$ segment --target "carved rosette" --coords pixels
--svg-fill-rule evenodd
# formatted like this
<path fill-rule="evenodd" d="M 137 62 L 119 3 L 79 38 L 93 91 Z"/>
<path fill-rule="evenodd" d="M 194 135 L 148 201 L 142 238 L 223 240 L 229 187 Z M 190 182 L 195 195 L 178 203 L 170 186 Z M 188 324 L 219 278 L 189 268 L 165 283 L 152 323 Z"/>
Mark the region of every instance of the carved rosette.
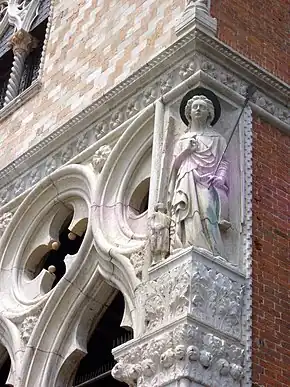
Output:
<path fill-rule="evenodd" d="M 136 340 L 120 350 L 115 350 L 115 356 L 118 362 L 112 371 L 113 378 L 126 383 L 130 386 L 139 386 L 146 387 L 170 385 L 171 382 L 184 379 L 190 380 L 205 385 L 240 386 L 240 382 L 243 377 L 243 347 L 227 342 L 223 339 L 215 335 L 205 332 L 204 329 L 190 323 L 181 323 L 180 325 L 161 334 L 142 343 Z"/>
<path fill-rule="evenodd" d="M 100 173 L 102 170 L 107 159 L 112 151 L 111 147 L 108 145 L 103 145 L 96 151 L 94 155 L 91 163 L 94 169 L 97 173 Z"/>

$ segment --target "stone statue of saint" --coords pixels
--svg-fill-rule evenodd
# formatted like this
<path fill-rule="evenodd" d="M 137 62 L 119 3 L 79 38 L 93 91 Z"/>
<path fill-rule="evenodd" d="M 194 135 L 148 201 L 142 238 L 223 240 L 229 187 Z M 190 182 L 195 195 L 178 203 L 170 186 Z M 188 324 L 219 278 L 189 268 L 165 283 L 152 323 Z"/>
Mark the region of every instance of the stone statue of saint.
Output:
<path fill-rule="evenodd" d="M 155 205 L 153 213 L 149 220 L 150 237 L 149 238 L 150 243 L 151 261 L 151 266 L 165 259 L 169 255 L 170 251 L 170 232 L 171 218 L 167 214 L 167 208 L 163 203 L 159 203 Z"/>
<path fill-rule="evenodd" d="M 227 224 L 228 210 L 227 184 L 228 162 L 223 156 L 226 148 L 226 139 L 212 128 L 211 123 L 215 116 L 214 106 L 211 100 L 202 95 L 196 95 L 187 102 L 184 113 L 188 123 L 187 132 L 180 137 L 175 147 L 173 167 L 169 187 L 169 206 L 175 227 L 174 244 L 175 249 L 193 245 L 210 251 L 215 255 L 225 257 L 220 230 L 222 225 Z"/>

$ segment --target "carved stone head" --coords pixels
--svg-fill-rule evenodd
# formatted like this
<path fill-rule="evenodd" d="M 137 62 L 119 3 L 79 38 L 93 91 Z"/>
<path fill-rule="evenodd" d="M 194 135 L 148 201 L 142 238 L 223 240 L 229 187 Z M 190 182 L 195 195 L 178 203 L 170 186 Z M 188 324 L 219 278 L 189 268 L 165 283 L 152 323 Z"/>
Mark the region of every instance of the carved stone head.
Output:
<path fill-rule="evenodd" d="M 142 361 L 141 365 L 143 373 L 143 375 L 147 377 L 151 377 L 155 372 L 155 367 L 154 362 L 150 359 L 146 359 Z"/>
<path fill-rule="evenodd" d="M 172 349 L 169 349 L 162 353 L 160 357 L 160 362 L 163 366 L 165 368 L 170 368 L 174 363 L 175 354 L 174 353 Z"/>
<path fill-rule="evenodd" d="M 215 114 L 214 106 L 212 102 L 206 97 L 202 95 L 196 95 L 187 102 L 185 109 L 185 115 L 189 123 L 190 126 L 193 121 L 198 121 L 205 126 L 211 122 L 213 121 Z"/>
<path fill-rule="evenodd" d="M 195 345 L 190 345 L 187 349 L 187 355 L 189 360 L 192 361 L 197 361 L 199 358 L 199 351 L 198 347 L 194 346 Z"/>
<path fill-rule="evenodd" d="M 228 361 L 222 358 L 217 361 L 217 367 L 219 371 L 222 376 L 227 376 L 229 374 L 230 370 L 230 365 Z"/>
<path fill-rule="evenodd" d="M 175 355 L 178 360 L 183 360 L 185 356 L 186 350 L 185 346 L 183 345 L 177 345 L 175 351 Z"/>
<path fill-rule="evenodd" d="M 212 360 L 212 356 L 211 353 L 205 350 L 202 350 L 200 353 L 200 363 L 206 368 L 208 368 L 210 365 Z"/>

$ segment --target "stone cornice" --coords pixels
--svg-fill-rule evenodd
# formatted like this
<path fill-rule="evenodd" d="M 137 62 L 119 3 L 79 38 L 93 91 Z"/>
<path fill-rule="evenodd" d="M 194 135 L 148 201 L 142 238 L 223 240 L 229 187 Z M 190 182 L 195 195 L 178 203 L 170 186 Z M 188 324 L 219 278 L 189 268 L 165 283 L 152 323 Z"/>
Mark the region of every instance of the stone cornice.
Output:
<path fill-rule="evenodd" d="M 259 91 L 259 96 L 252 106 L 260 115 L 273 122 L 277 127 L 283 130 L 289 129 L 284 109 L 289 101 L 290 89 L 286 84 L 259 67 L 226 45 L 215 38 L 211 37 L 200 31 L 192 31 L 182 36 L 166 49 L 161 52 L 154 58 L 122 82 L 110 90 L 100 98 L 59 128 L 42 140 L 0 171 L 0 187 L 7 187 L 9 183 L 28 171 L 34 166 L 59 149 L 67 142 L 69 131 L 69 139 L 79 134 L 88 132 L 90 127 L 92 131 L 98 122 L 107 115 L 126 103 L 128 109 L 131 97 L 141 90 L 145 91 L 149 84 L 162 89 L 159 94 L 146 95 L 146 105 L 153 102 L 162 94 L 166 93 L 170 87 L 166 84 L 162 86 L 162 76 L 167 74 L 176 66 L 200 53 L 214 62 L 219 64 L 233 76 L 243 85 L 236 89 L 221 79 L 215 79 L 223 87 L 232 88 L 231 92 L 243 99 L 245 86 L 250 83 L 256 85 Z M 101 130 L 104 135 L 113 129 L 139 111 L 133 109 L 133 113 L 126 113 L 123 119 L 118 116 L 107 131 Z M 18 195 L 30 187 L 26 186 L 18 191 Z M 80 147 L 81 151 L 92 144 L 92 140 L 89 144 Z M 276 109 L 280 113 L 280 117 L 276 117 Z M 180 77 L 178 82 L 179 84 L 184 78 Z M 102 137 L 95 135 L 97 140 Z M 203 67 L 199 62 L 199 68 Z M 272 107 L 277 105 L 278 109 Z M 8 201 L 12 199 L 11 195 Z"/>
<path fill-rule="evenodd" d="M 277 99 L 283 104 L 289 106 L 290 102 L 290 86 L 266 70 L 262 68 L 250 60 L 227 45 L 215 38 L 206 35 L 198 30 L 197 34 L 196 45 L 197 50 L 203 53 L 217 62 L 221 63 L 221 64 L 234 72 L 242 78 L 247 80 L 255 85 L 259 89 L 264 91 L 268 95 Z"/>

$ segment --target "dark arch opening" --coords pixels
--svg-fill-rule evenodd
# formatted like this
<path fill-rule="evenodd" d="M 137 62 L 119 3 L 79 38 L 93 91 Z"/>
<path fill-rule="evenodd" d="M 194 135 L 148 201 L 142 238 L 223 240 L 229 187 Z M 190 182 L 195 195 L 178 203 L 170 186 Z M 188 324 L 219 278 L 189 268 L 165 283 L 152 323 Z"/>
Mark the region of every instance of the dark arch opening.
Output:
<path fill-rule="evenodd" d="M 145 179 L 136 187 L 131 197 L 129 205 L 134 212 L 138 215 L 142 214 L 146 211 L 148 210 L 149 193 L 150 183 L 150 179 L 149 177 Z"/>
<path fill-rule="evenodd" d="M 88 353 L 81 361 L 74 382 L 74 386 L 84 387 L 88 386 L 93 387 L 116 387 L 127 386 L 126 384 L 116 381 L 111 375 L 111 371 L 115 363 L 113 356 L 111 352 L 113 348 L 133 338 L 132 330 L 128 330 L 124 328 L 120 327 L 124 310 L 124 300 L 123 295 L 119 292 L 102 317 L 92 334 L 87 347 Z"/>
<path fill-rule="evenodd" d="M 4 354 L 3 355 L 1 351 L 0 366 L 0 386 L 7 386 L 5 387 L 12 386 L 9 384 L 5 384 L 9 375 L 10 370 L 11 366 L 11 361 L 7 351 L 6 350 Z"/>

